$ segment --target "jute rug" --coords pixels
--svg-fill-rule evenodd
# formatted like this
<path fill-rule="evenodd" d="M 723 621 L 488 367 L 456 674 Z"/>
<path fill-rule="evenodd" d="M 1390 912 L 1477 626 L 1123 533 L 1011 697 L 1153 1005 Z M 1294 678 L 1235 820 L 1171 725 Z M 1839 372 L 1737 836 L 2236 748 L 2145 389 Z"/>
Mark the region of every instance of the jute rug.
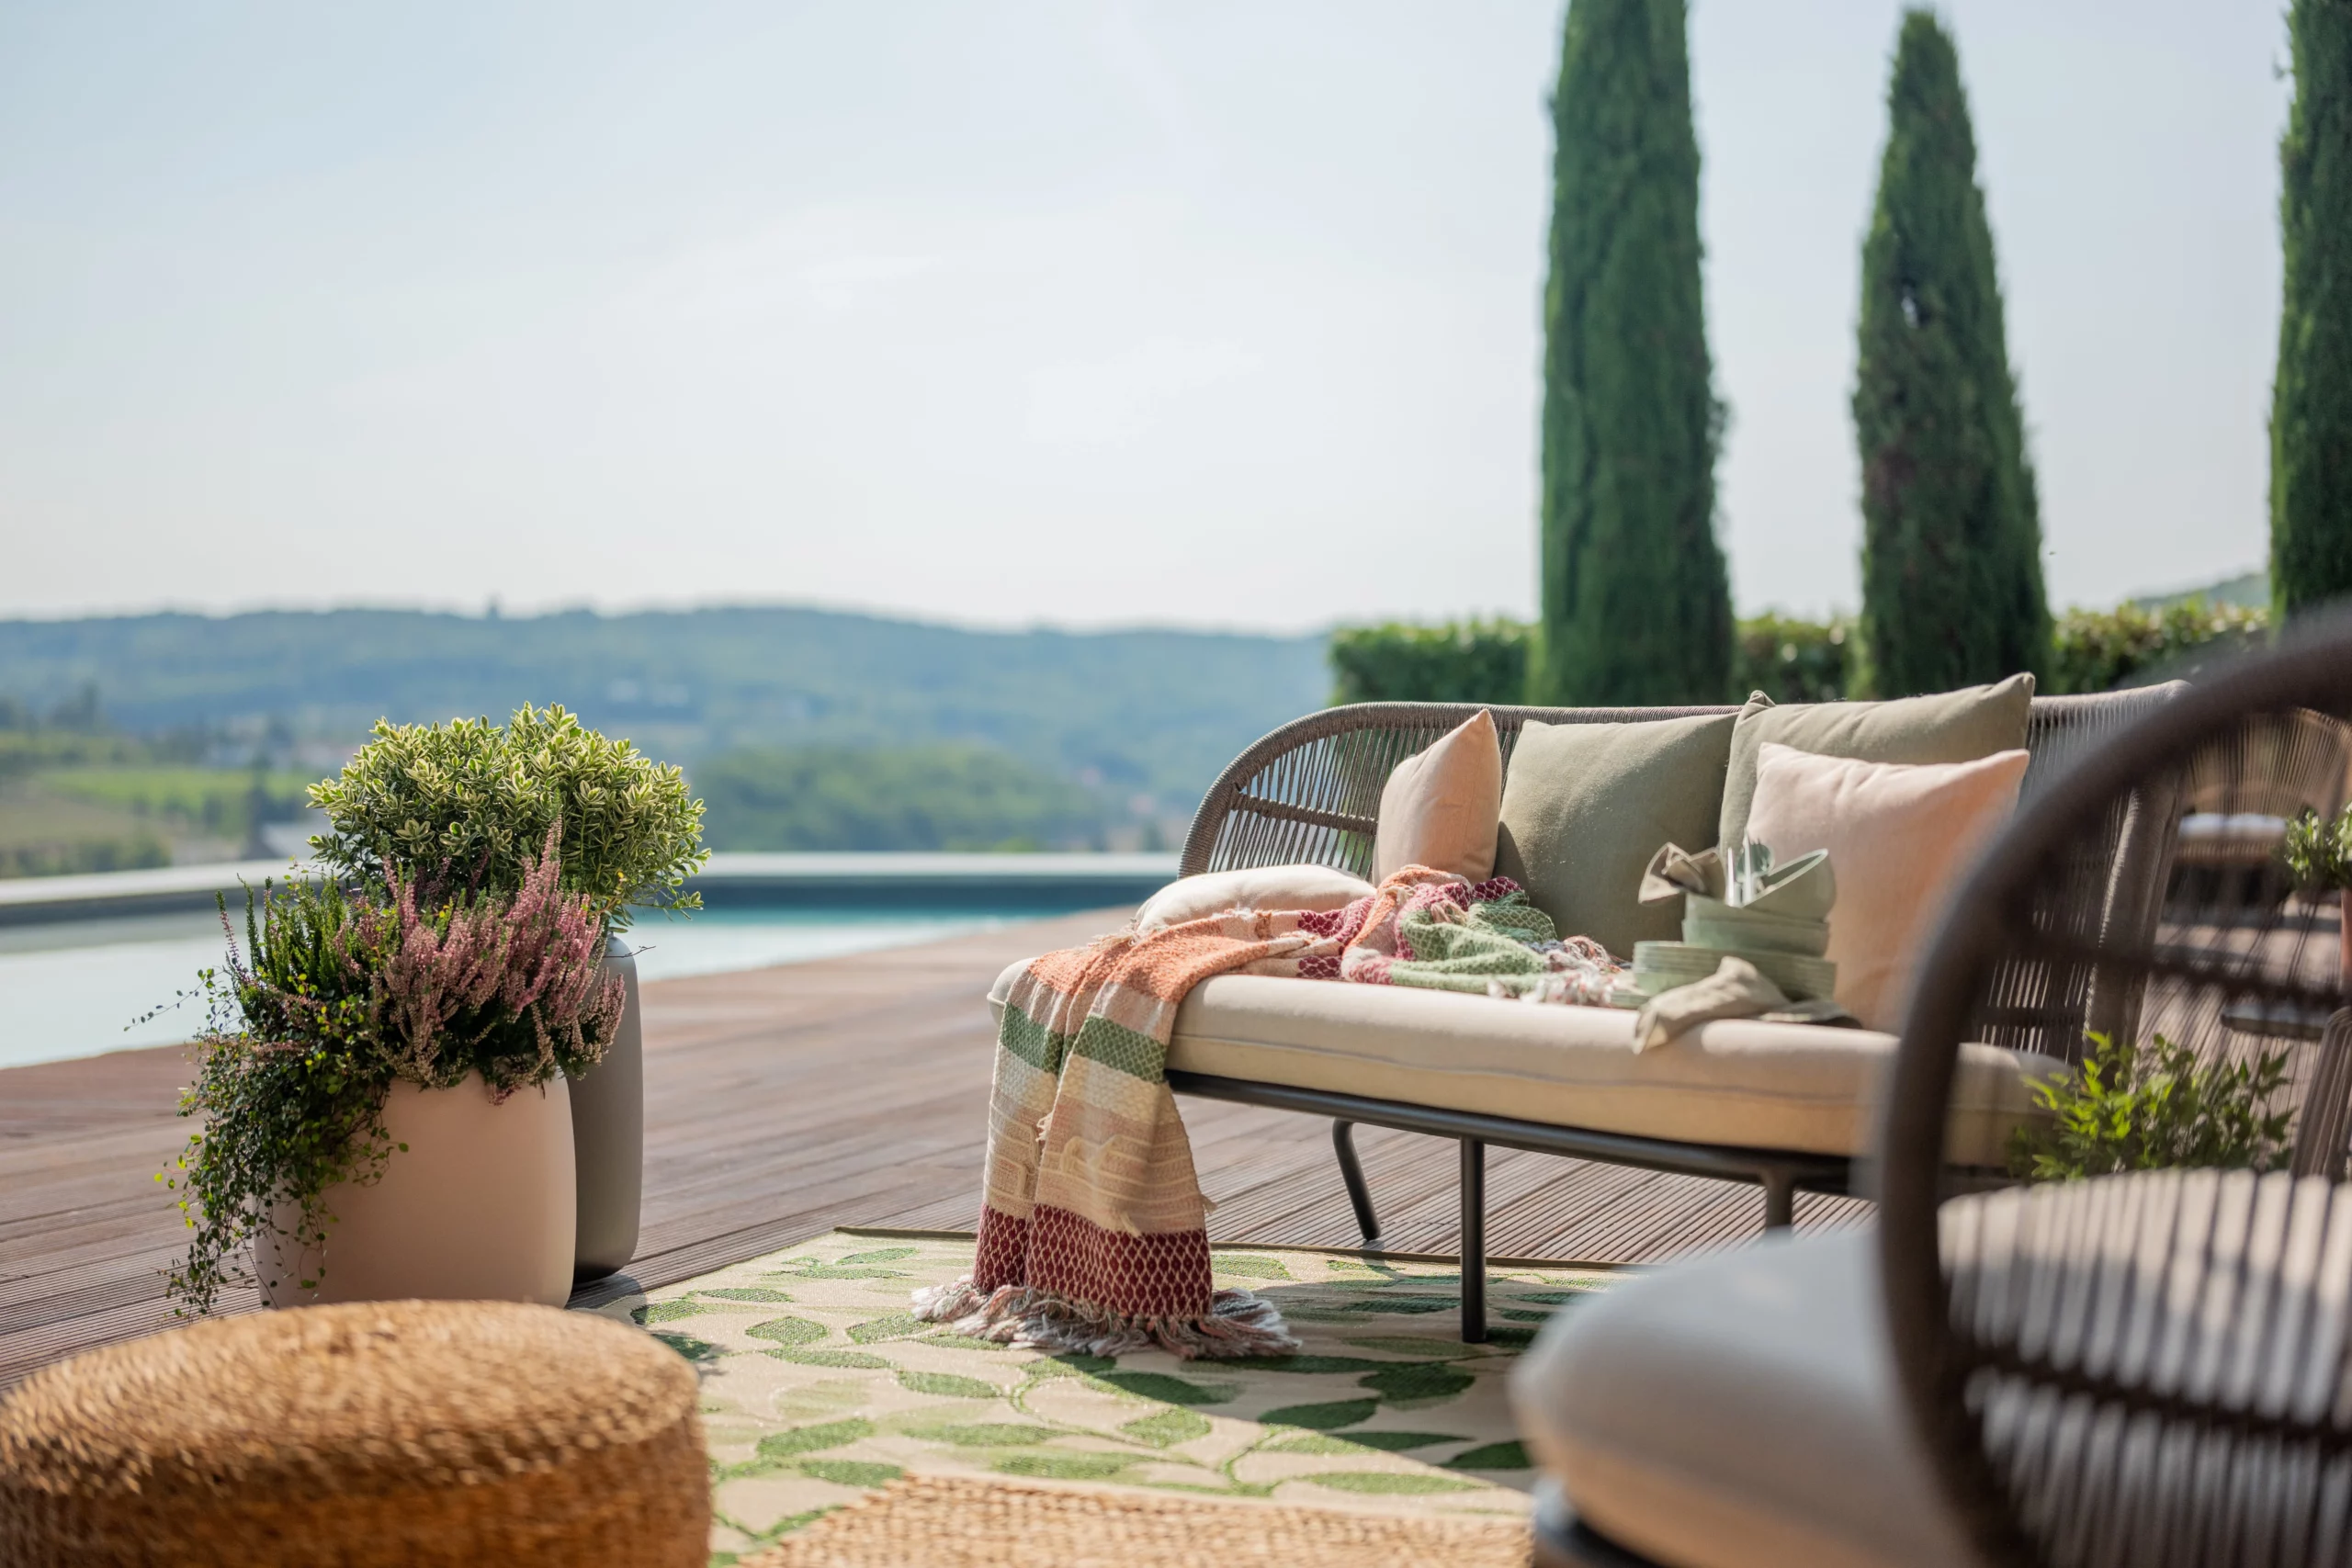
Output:
<path fill-rule="evenodd" d="M 744 1563 L 745 1568 L 1363 1568 L 1377 1564 L 1443 1563 L 1448 1568 L 1527 1568 L 1532 1545 L 1526 1522 L 1516 1518 L 1427 1517 L 1091 1490 L 1053 1489 L 1035 1483 L 926 1475 L 901 1480 L 858 1503 L 833 1512 Z"/>
<path fill-rule="evenodd" d="M 714 1564 L 730 1562 L 907 1476 L 1081 1483 L 1094 1495 L 1223 1500 L 1272 1515 L 1271 1504 L 1414 1519 L 1523 1520 L 1532 1476 L 1509 1412 L 1502 1377 L 1540 1323 L 1609 1280 L 1605 1271 L 1496 1267 L 1488 1292 L 1492 1343 L 1459 1343 L 1456 1266 L 1286 1249 L 1216 1250 L 1216 1284 L 1257 1288 L 1277 1302 L 1304 1345 L 1295 1357 L 1185 1363 L 1156 1351 L 1112 1359 L 1012 1349 L 949 1334 L 910 1314 L 908 1292 L 969 1269 L 972 1239 L 835 1233 L 786 1250 L 598 1309 L 645 1326 L 698 1366 L 715 1486 Z M 939 1493 L 904 1493 L 913 1520 Z"/>

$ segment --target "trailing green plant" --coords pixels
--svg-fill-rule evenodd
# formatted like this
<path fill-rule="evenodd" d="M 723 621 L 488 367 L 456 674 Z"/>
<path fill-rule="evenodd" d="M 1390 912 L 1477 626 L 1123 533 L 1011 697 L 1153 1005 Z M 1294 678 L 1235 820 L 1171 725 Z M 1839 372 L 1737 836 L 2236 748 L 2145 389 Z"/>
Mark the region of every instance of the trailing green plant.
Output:
<path fill-rule="evenodd" d="M 236 1260 L 245 1246 L 269 1238 L 299 1258 L 324 1259 L 332 1216 L 324 1196 L 339 1183 L 373 1183 L 394 1151 L 383 1121 L 384 1100 L 396 1081 L 449 1090 L 477 1073 L 493 1100 L 593 1066 L 611 1044 L 625 999 L 622 980 L 600 969 L 605 931 L 593 900 L 561 890 L 558 829 L 550 829 L 515 892 L 461 892 L 438 906 L 421 906 L 415 886 L 396 874 L 385 897 L 300 882 L 247 896 L 243 950 L 221 906 L 230 947 L 224 966 L 199 975 L 208 1013 L 196 1082 L 183 1094 L 178 1111 L 204 1122 L 163 1179 L 195 1235 L 169 1285 L 181 1311 L 209 1312 L 224 1285 L 247 1277 Z"/>
<path fill-rule="evenodd" d="M 1330 637 L 1327 654 L 1334 675 L 1333 704 L 1393 701 L 1513 704 L 1524 701 L 1528 681 L 1529 627 L 1523 623 L 1495 617 L 1422 626 L 1399 622 L 1339 628 Z"/>
<path fill-rule="evenodd" d="M 1860 463 L 1863 522 L 1861 645 L 1850 671 L 1855 694 L 1891 697 L 1946 690 L 2046 666 L 2050 623 L 2041 572 L 2038 501 L 2015 378 L 2007 355 L 2004 310 L 1967 103 L 1952 39 L 1932 12 L 1914 8 L 1904 15 L 1887 96 L 1889 124 L 1874 209 L 1862 251 L 1857 380 L 1852 403 Z"/>
<path fill-rule="evenodd" d="M 376 1179 L 393 1148 L 380 1116 L 390 1075 L 379 1047 L 369 977 L 382 961 L 341 887 L 298 883 L 246 895 L 244 961 L 240 961 L 233 931 L 226 968 L 202 970 L 198 979 L 209 1018 L 199 1040 L 197 1080 L 181 1094 L 178 1114 L 204 1119 L 174 1166 L 157 1178 L 172 1191 L 192 1235 L 187 1253 L 169 1279 L 176 1312 L 210 1312 L 221 1289 L 251 1276 L 236 1263 L 244 1247 L 273 1225 L 280 1201 L 292 1210 L 294 1231 L 285 1239 L 300 1256 L 320 1256 L 331 1219 L 319 1199 L 340 1181 L 366 1185 Z"/>
<path fill-rule="evenodd" d="M 2352 889 L 2352 807 L 2333 818 L 2324 818 L 2308 807 L 2289 824 L 2278 852 L 2290 879 L 2298 888 L 2312 893 Z"/>
<path fill-rule="evenodd" d="M 1734 660 L 1734 694 L 1742 697 L 1759 690 L 1780 704 L 1838 701 L 1845 696 L 1849 682 L 1849 658 L 1854 645 L 1851 623 L 1841 617 L 1820 623 L 1770 613 L 1738 622 Z"/>
<path fill-rule="evenodd" d="M 2127 604 L 2109 610 L 2071 609 L 2053 626 L 2051 658 L 2043 690 L 2050 694 L 2088 694 L 2110 690 L 2158 671 L 2185 671 L 2185 663 L 2199 654 L 2233 652 L 2256 644 L 2266 635 L 2271 618 L 2266 610 L 2191 599 L 2153 609 Z"/>
<path fill-rule="evenodd" d="M 2194 1053 L 2157 1033 L 2144 1049 L 2090 1032 L 2081 1065 L 2032 1086 L 2033 1097 L 2052 1114 L 2047 1124 L 2018 1128 L 2012 1134 L 2008 1159 L 2012 1174 L 2036 1181 L 2064 1180 L 2123 1171 L 2183 1168 L 2270 1169 L 2286 1152 L 2292 1111 L 2270 1111 L 2269 1103 L 2286 1085 L 2288 1055 L 2282 1048 L 2244 1062 L 2199 1064 Z"/>
<path fill-rule="evenodd" d="M 1555 135 L 1541 432 L 1541 629 L 1531 664 L 1532 701 L 1575 706 L 1717 702 L 1729 694 L 1734 619 L 1724 556 L 1716 535 L 1715 466 L 1725 418 L 1713 389 L 1704 316 L 1698 208 L 1700 156 L 1692 125 L 1685 0 L 1571 0 L 1566 14 L 1559 75 L 1552 104 Z"/>
<path fill-rule="evenodd" d="M 537 848 L 557 824 L 562 824 L 562 887 L 589 898 L 608 931 L 627 929 L 632 905 L 684 911 L 700 908 L 699 895 L 683 891 L 684 881 L 708 859 L 699 841 L 703 804 L 691 795 L 682 772 L 583 727 L 560 705 L 540 709 L 526 704 L 503 728 L 481 718 L 407 727 L 383 722 L 337 778 L 311 786 L 310 804 L 328 814 L 329 829 L 311 842 L 324 865 L 382 888 L 403 877 L 431 904 L 452 889 L 512 892 L 519 888 Z"/>

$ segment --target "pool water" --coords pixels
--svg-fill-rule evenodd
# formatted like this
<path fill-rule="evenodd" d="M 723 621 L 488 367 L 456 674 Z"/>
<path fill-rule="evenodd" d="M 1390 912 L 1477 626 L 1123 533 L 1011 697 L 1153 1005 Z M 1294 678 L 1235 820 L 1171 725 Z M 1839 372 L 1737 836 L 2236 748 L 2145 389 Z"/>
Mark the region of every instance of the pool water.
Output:
<path fill-rule="evenodd" d="M 212 914 L 180 914 L 0 928 L 0 1067 L 88 1056 L 116 1050 L 183 1042 L 202 1028 L 204 1003 L 196 993 L 199 970 L 220 964 L 225 948 L 220 921 Z M 650 918 L 624 937 L 638 953 L 640 977 L 648 981 L 763 967 L 922 942 L 1038 916 L 1038 911 L 733 908 L 705 911 L 690 919 Z"/>

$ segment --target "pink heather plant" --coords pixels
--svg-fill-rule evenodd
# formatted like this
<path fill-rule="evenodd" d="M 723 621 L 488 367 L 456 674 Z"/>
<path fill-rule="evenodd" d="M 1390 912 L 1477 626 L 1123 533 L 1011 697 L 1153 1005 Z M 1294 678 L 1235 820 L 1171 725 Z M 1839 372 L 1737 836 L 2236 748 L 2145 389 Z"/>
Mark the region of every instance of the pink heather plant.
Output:
<path fill-rule="evenodd" d="M 415 886 L 395 873 L 389 879 L 392 903 L 366 909 L 359 918 L 368 944 L 381 941 L 388 954 L 375 990 L 382 1039 L 392 1073 L 409 1081 L 446 1087 L 477 1069 L 501 1099 L 518 1086 L 546 1082 L 560 1069 L 575 1073 L 601 1059 L 616 1028 L 625 997 L 622 981 L 599 970 L 605 938 L 602 919 L 591 898 L 560 891 L 560 822 L 549 829 L 538 857 L 526 857 L 523 884 L 511 898 L 492 893 L 459 899 L 437 910 L 420 910 Z"/>

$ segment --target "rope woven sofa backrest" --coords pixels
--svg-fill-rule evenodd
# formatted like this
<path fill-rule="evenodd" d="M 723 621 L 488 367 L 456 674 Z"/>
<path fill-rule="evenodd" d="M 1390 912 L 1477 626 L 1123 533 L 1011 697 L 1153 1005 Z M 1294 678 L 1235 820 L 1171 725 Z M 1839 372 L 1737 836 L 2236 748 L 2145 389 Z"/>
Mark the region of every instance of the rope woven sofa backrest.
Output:
<path fill-rule="evenodd" d="M 1181 861 L 1181 874 L 1294 863 L 1320 863 L 1368 876 L 1380 794 L 1394 765 L 1434 742 L 1479 711 L 1479 704 L 1366 703 L 1326 709 L 1283 725 L 1254 744 L 1224 771 L 1199 807 Z M 1738 711 L 1727 706 L 1577 709 L 1495 705 L 1488 708 L 1497 723 L 1506 772 L 1523 724 L 1532 719 L 1549 724 L 1643 721 Z"/>
<path fill-rule="evenodd" d="M 1396 762 L 1424 749 L 1478 711 L 1479 704 L 1372 703 L 1328 708 L 1279 728 L 1242 752 L 1212 784 L 1196 814 L 1181 860 L 1182 874 L 1306 862 L 1370 874 L 1380 792 Z M 2077 1058 L 2084 1027 L 2120 1026 L 2133 1005 L 2133 987 L 2118 980 L 2099 986 L 2096 975 L 2019 964 L 2003 969 L 1985 1000 L 1977 1038 Z M 2085 843 L 2079 874 L 2069 880 L 2066 919 L 2096 931 L 2110 919 L 2153 919 L 2167 873 L 2177 792 L 2159 792 L 2132 812 L 2119 807 L 2098 843 Z M 2030 714 L 2026 791 L 2034 794 L 2086 748 L 2171 697 L 2177 685 L 2088 695 L 2034 699 Z M 1738 711 L 1725 705 L 1583 709 L 1494 705 L 1506 771 L 1522 728 L 1530 719 L 1548 724 L 1642 722 Z"/>

